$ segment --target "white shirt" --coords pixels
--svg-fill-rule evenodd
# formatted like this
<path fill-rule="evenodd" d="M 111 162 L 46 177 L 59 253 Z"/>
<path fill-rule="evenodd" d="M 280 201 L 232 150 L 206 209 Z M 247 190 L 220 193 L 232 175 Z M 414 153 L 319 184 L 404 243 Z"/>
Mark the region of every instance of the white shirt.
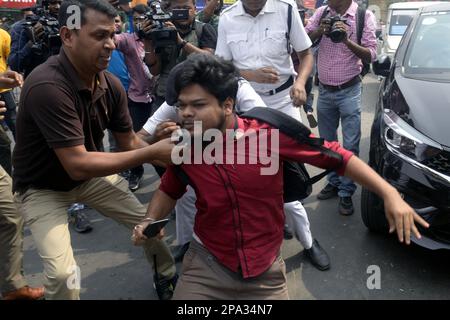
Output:
<path fill-rule="evenodd" d="M 235 106 L 236 112 L 240 113 L 245 112 L 255 107 L 266 107 L 266 106 L 262 99 L 255 91 L 249 83 L 249 82 L 241 78 L 238 82 L 239 85 L 237 93 Z M 151 135 L 153 135 L 158 124 L 162 122 L 170 120 L 174 121 L 178 121 L 178 117 L 176 108 L 164 102 L 157 110 L 147 121 L 143 127 L 144 130 Z"/>
<path fill-rule="evenodd" d="M 311 41 L 304 28 L 295 2 L 291 0 L 267 0 L 266 4 L 257 16 L 253 17 L 245 12 L 241 0 L 223 11 L 219 20 L 217 45 L 215 54 L 227 60 L 232 60 L 235 66 L 240 69 L 248 69 L 253 70 L 269 66 L 275 67 L 280 75 L 280 82 L 273 84 L 265 84 L 250 82 L 254 89 L 260 93 L 269 91 L 278 87 L 288 80 L 291 75 L 296 75 L 290 55 L 287 50 L 288 14 L 288 5 L 292 5 L 292 21 L 290 35 L 290 43 L 295 51 L 299 52 L 308 49 L 311 45 Z"/>

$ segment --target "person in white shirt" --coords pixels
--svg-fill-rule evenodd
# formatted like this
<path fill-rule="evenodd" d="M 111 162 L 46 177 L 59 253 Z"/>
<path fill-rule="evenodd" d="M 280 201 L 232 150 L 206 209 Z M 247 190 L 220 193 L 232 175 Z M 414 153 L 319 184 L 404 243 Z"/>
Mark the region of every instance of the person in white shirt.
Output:
<path fill-rule="evenodd" d="M 233 62 L 243 77 L 247 79 L 268 107 L 277 109 L 301 121 L 299 107 L 306 102 L 305 84 L 312 70 L 313 62 L 313 56 L 310 50 L 311 42 L 303 26 L 296 3 L 292 0 L 240 0 L 223 11 L 219 21 L 217 46 L 215 54 Z M 297 238 L 305 249 L 305 254 L 318 270 L 327 270 L 330 266 L 329 258 L 326 252 L 312 236 L 306 211 L 299 200 L 284 204 L 287 221 L 293 228 Z M 300 62 L 298 70 L 294 70 L 291 55 L 291 49 L 295 50 Z"/>

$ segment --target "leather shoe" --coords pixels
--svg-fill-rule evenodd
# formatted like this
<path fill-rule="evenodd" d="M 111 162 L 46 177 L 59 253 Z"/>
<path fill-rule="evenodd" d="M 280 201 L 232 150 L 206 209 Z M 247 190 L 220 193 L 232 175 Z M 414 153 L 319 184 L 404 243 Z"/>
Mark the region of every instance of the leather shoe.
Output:
<path fill-rule="evenodd" d="M 354 212 L 353 204 L 352 202 L 352 198 L 350 197 L 340 197 L 339 206 L 339 213 L 342 215 L 348 216 L 353 214 Z"/>
<path fill-rule="evenodd" d="M 338 188 L 329 183 L 320 191 L 320 192 L 317 196 L 318 199 L 320 200 L 324 200 L 332 198 L 338 195 Z"/>
<path fill-rule="evenodd" d="M 330 260 L 328 255 L 326 252 L 320 245 L 316 239 L 314 239 L 312 246 L 310 249 L 305 249 L 304 252 L 306 256 L 314 266 L 318 269 L 322 271 L 326 270 L 330 268 Z"/>
<path fill-rule="evenodd" d="M 34 288 L 27 286 L 22 287 L 22 288 L 6 293 L 3 294 L 3 299 L 6 300 L 36 300 L 40 299 L 44 297 L 44 287 Z"/>
<path fill-rule="evenodd" d="M 142 178 L 142 175 L 132 174 L 131 173 L 128 179 L 129 185 L 129 189 L 133 192 L 134 192 L 139 189 Z"/>

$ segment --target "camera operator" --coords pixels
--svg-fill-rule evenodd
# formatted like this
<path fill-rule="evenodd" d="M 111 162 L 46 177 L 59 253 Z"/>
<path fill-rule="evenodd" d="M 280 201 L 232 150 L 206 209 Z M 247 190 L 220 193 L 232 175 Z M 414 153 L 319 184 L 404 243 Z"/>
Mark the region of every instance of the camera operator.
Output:
<path fill-rule="evenodd" d="M 376 25 L 376 19 L 371 10 L 361 11 L 356 3 L 351 0 L 329 0 L 328 5 L 318 9 L 308 23 L 306 30 L 313 42 L 319 41 L 317 65 L 320 84 L 317 108 L 319 133 L 322 138 L 329 141 L 337 141 L 337 130 L 340 120 L 342 125 L 343 146 L 354 153 L 359 155 L 359 146 L 361 134 L 361 97 L 362 87 L 360 74 L 363 68 L 363 62 L 368 63 L 375 60 L 377 44 L 375 35 Z M 340 198 L 338 210 L 341 215 L 351 215 L 354 211 L 352 200 L 352 196 L 357 187 L 349 177 L 340 177 L 334 172 L 328 175 L 328 183 L 318 196 L 320 200 L 328 199 L 336 196 Z M 363 27 L 361 34 L 360 44 L 357 38 L 358 20 Z M 361 20 L 356 19 L 361 12 Z"/>
<path fill-rule="evenodd" d="M 26 18 L 13 25 L 10 32 L 11 36 L 11 52 L 8 61 L 10 68 L 13 70 L 24 74 L 24 78 L 28 76 L 34 68 L 46 61 L 50 55 L 55 54 L 59 51 L 59 48 L 49 48 L 45 42 L 36 50 L 32 49 L 39 43 L 42 42 L 45 34 L 44 27 L 40 22 L 35 23 L 34 25 L 30 26 L 31 21 L 37 16 L 35 15 Z M 44 14 L 47 19 L 57 19 L 59 10 L 62 0 L 50 0 L 48 1 L 42 1 L 42 6 L 34 8 L 35 12 L 44 10 Z"/>
<path fill-rule="evenodd" d="M 154 92 L 156 97 L 153 107 L 154 112 L 165 100 L 166 85 L 168 74 L 175 65 L 185 60 L 187 56 L 193 53 L 209 53 L 213 54 L 216 46 L 217 38 L 217 34 L 212 26 L 195 20 L 196 11 L 195 4 L 195 0 L 168 0 L 168 11 L 170 12 L 176 9 L 181 9 L 188 10 L 188 19 L 168 21 L 164 23 L 166 27 L 173 28 L 177 30 L 175 53 L 168 59 L 164 56 L 165 50 L 160 55 L 155 48 L 158 44 L 149 39 L 145 40 L 146 50 L 146 61 L 150 68 L 151 74 L 160 76 L 156 80 Z M 147 35 L 156 28 L 155 22 L 147 21 L 144 25 L 144 31 Z"/>

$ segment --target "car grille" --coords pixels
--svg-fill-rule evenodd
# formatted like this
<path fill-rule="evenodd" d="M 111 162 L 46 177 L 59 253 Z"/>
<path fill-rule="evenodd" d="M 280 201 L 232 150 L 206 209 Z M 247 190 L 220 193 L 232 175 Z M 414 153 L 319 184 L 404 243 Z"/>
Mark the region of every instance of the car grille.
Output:
<path fill-rule="evenodd" d="M 446 175 L 450 176 L 450 153 L 445 151 L 442 152 L 426 160 L 423 164 L 434 170 Z"/>

